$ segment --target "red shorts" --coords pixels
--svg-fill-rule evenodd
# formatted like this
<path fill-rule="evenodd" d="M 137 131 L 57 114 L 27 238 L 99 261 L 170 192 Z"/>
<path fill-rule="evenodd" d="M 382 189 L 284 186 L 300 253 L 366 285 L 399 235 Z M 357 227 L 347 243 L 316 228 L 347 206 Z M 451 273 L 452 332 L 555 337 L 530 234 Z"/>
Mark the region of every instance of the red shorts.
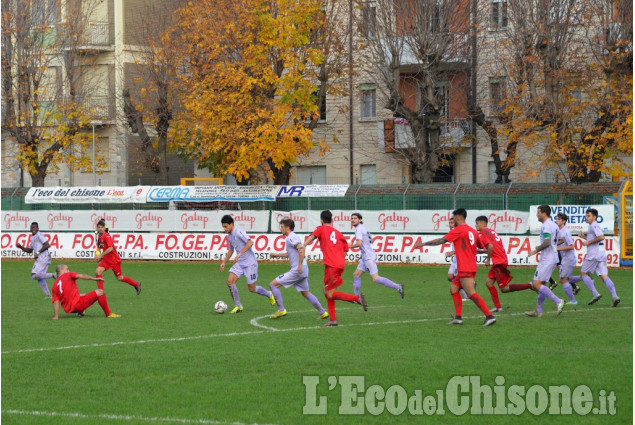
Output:
<path fill-rule="evenodd" d="M 331 290 L 335 289 L 340 286 L 343 282 L 341 276 L 344 271 L 344 269 L 332 267 L 325 264 L 324 283 L 325 290 Z"/>
<path fill-rule="evenodd" d="M 97 301 L 98 297 L 95 290 L 91 292 L 80 296 L 80 299 L 76 305 L 73 313 L 78 312 L 83 312 L 89 307 Z"/>
<path fill-rule="evenodd" d="M 102 260 L 98 265 L 98 267 L 101 267 L 105 269 L 103 270 L 112 270 L 116 277 L 118 277 L 122 275 L 121 266 L 121 261 L 113 262 L 105 260 Z"/>
<path fill-rule="evenodd" d="M 507 269 L 507 264 L 498 264 L 493 266 L 492 266 L 488 274 L 488 278 L 496 281 L 500 289 L 506 287 L 513 278 L 511 274 Z"/>
<path fill-rule="evenodd" d="M 475 278 L 476 274 L 476 272 L 461 272 L 459 271 L 455 277 L 451 284 L 456 286 L 460 288 L 462 287 L 460 281 L 461 278 Z"/>

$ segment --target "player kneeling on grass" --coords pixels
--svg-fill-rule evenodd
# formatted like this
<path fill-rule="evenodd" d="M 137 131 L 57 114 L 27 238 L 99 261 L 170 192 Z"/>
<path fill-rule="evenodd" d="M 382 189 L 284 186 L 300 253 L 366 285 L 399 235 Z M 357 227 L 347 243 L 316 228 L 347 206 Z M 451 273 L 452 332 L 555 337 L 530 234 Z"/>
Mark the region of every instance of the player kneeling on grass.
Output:
<path fill-rule="evenodd" d="M 305 250 L 299 237 L 294 232 L 295 225 L 293 220 L 288 217 L 280 221 L 280 231 L 286 238 L 286 247 L 287 253 L 275 253 L 271 254 L 271 258 L 282 257 L 288 257 L 290 263 L 291 269 L 287 272 L 279 276 L 270 283 L 270 288 L 275 298 L 278 307 L 278 311 L 270 317 L 274 319 L 287 315 L 287 311 L 284 306 L 280 286 L 287 288 L 294 286 L 313 306 L 320 314 L 319 319 L 325 319 L 330 316 L 324 309 L 316 297 L 309 291 L 308 274 L 308 265 L 305 260 Z"/>
<path fill-rule="evenodd" d="M 453 242 L 456 252 L 458 272 L 450 288 L 455 307 L 455 317 L 447 324 L 452 325 L 462 325 L 462 300 L 458 289 L 463 288 L 469 297 L 486 316 L 483 326 L 489 326 L 496 323 L 496 318 L 492 315 L 485 302 L 479 294 L 474 290 L 477 267 L 476 258 L 478 234 L 474 229 L 465 223 L 467 215 L 466 209 L 460 208 L 453 212 L 455 227 L 447 234 L 443 237 L 423 243 L 419 242 L 414 246 L 418 247 L 440 245 L 449 242 Z"/>
<path fill-rule="evenodd" d="M 53 320 L 57 320 L 59 317 L 60 304 L 67 314 L 76 313 L 82 317 L 85 310 L 101 298 L 105 298 L 103 290 L 99 289 L 93 291 L 86 294 L 80 294 L 76 281 L 79 279 L 97 281 L 103 281 L 103 278 L 92 277 L 87 275 L 74 272 L 70 272 L 67 265 L 59 264 L 56 269 L 58 278 L 53 285 L 52 290 L 52 302 L 54 305 L 54 313 Z M 110 313 L 110 316 L 104 308 L 105 315 L 110 318 L 117 318 L 121 316 Z"/>
<path fill-rule="evenodd" d="M 221 273 L 225 270 L 225 266 L 227 262 L 232 256 L 235 250 L 237 254 L 233 261 L 235 264 L 230 268 L 227 284 L 236 307 L 229 314 L 241 313 L 243 309 L 236 284 L 237 280 L 244 275 L 247 281 L 249 291 L 269 298 L 270 304 L 275 305 L 276 301 L 272 293 L 260 286 L 256 284 L 258 277 L 258 265 L 254 251 L 252 249 L 254 242 L 249 237 L 244 230 L 235 226 L 232 215 L 224 215 L 221 219 L 221 223 L 229 243 L 229 250 L 225 258 L 221 263 L 220 268 Z"/>

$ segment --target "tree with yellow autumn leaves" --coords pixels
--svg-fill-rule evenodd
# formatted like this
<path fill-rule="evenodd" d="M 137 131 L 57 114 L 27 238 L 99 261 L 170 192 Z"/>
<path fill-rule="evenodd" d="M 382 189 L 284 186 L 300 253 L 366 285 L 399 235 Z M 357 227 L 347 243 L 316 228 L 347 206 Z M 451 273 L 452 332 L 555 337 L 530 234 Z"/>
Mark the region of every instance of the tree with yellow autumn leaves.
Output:
<path fill-rule="evenodd" d="M 87 168 L 92 164 L 88 149 L 91 139 L 90 120 L 103 118 L 100 110 L 91 110 L 88 92 L 91 83 L 89 75 L 82 71 L 90 68 L 95 58 L 85 49 L 87 21 L 95 5 L 95 0 L 79 2 L 54 0 L 46 2 L 31 0 L 7 0 L 2 2 L 2 129 L 15 143 L 15 155 L 22 169 L 30 174 L 33 186 L 43 186 L 48 173 L 64 163 L 69 164 L 72 169 Z"/>
<path fill-rule="evenodd" d="M 321 2 L 316 0 L 204 0 L 191 3 L 181 10 L 178 29 L 182 48 L 180 62 L 176 64 L 183 93 L 181 110 L 176 113 L 171 134 L 181 154 L 191 157 L 220 175 L 233 174 L 240 181 L 247 181 L 261 164 L 265 164 L 269 175 L 275 183 L 288 182 L 290 164 L 314 147 L 311 123 L 316 121 L 319 113 L 316 100 L 319 95 L 316 84 L 324 57 L 319 46 L 324 18 Z"/>
<path fill-rule="evenodd" d="M 508 22 L 498 38 L 490 38 L 496 59 L 483 66 L 482 71 L 498 77 L 505 89 L 494 108 L 500 111 L 498 130 L 492 132 L 492 125 L 487 128 L 492 140 L 503 139 L 508 153 L 506 161 L 498 161 L 496 170 L 500 181 L 506 182 L 511 168 L 516 164 L 521 148 L 529 159 L 523 164 L 530 178 L 533 172 L 546 168 L 560 168 L 559 172 L 561 180 L 573 182 L 596 182 L 604 175 L 623 176 L 632 172 L 623 159 L 632 155 L 633 143 L 632 122 L 632 74 L 633 70 L 632 41 L 632 2 L 620 0 L 510 0 L 505 3 Z"/>

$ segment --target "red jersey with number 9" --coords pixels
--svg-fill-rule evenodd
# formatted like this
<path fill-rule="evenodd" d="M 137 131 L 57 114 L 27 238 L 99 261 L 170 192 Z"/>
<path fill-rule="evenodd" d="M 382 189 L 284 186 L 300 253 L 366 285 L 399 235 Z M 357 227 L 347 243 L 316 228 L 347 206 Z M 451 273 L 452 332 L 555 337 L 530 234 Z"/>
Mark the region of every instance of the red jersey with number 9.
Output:
<path fill-rule="evenodd" d="M 333 267 L 343 269 L 345 268 L 345 254 L 348 250 L 348 243 L 342 233 L 333 227 L 323 225 L 317 227 L 312 234 L 314 236 L 319 240 L 321 249 L 324 257 L 324 264 Z"/>
<path fill-rule="evenodd" d="M 478 235 L 475 229 L 466 224 L 462 224 L 455 227 L 447 234 L 443 237 L 449 242 L 453 242 L 456 254 L 458 272 L 477 273 L 477 264 L 476 260 Z"/>

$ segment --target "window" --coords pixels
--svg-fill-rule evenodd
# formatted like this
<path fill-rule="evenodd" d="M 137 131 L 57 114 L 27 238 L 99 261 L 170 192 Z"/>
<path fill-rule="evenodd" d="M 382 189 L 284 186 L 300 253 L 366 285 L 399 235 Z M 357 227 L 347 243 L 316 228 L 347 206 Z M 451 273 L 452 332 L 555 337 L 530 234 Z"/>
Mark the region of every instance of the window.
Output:
<path fill-rule="evenodd" d="M 362 35 L 363 36 L 369 39 L 374 39 L 376 35 L 376 4 L 374 1 L 370 1 L 364 3 L 362 7 L 362 19 L 359 30 Z"/>
<path fill-rule="evenodd" d="M 508 20 L 507 15 L 507 1 L 494 1 L 492 4 L 492 26 L 495 28 L 506 28 Z"/>
<path fill-rule="evenodd" d="M 363 85 L 361 88 L 361 120 L 376 120 L 376 90 L 374 86 L 370 85 Z"/>
<path fill-rule="evenodd" d="M 454 182 L 454 171 L 455 155 L 443 155 L 439 158 L 440 160 L 439 165 L 435 172 L 435 174 L 432 178 L 432 183 L 450 183 Z"/>
<path fill-rule="evenodd" d="M 296 167 L 297 173 L 297 183 L 306 185 L 307 184 L 326 184 L 326 166 L 309 166 L 305 167 Z"/>
<path fill-rule="evenodd" d="M 38 25 L 54 25 L 57 21 L 57 17 L 58 13 L 57 8 L 57 4 L 58 0 L 36 0 L 31 3 L 33 24 Z"/>
<path fill-rule="evenodd" d="M 360 169 L 361 181 L 360 183 L 363 185 L 373 185 L 377 184 L 376 169 L 376 164 L 370 164 L 368 165 L 361 165 Z"/>
<path fill-rule="evenodd" d="M 490 116 L 499 116 L 503 109 L 502 103 L 504 99 L 504 78 L 500 77 L 494 77 L 490 79 Z"/>
<path fill-rule="evenodd" d="M 489 178 L 488 182 L 491 183 L 495 183 L 497 178 L 495 162 L 493 161 L 489 161 L 488 164 Z"/>

